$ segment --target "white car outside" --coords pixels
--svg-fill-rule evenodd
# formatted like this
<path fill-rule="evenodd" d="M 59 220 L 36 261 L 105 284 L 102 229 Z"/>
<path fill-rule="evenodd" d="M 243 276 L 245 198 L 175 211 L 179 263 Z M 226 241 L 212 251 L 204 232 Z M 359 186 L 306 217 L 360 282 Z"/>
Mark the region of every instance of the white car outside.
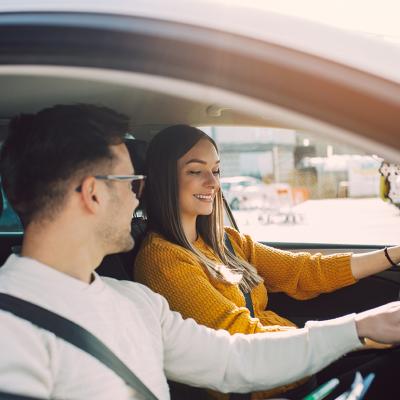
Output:
<path fill-rule="evenodd" d="M 235 176 L 233 177 L 221 178 L 220 182 L 222 191 L 227 202 L 233 211 L 246 210 L 258 210 L 258 219 L 262 224 L 279 223 L 295 223 L 301 220 L 301 216 L 293 211 L 294 201 L 292 187 L 286 183 L 276 183 L 266 184 L 259 179 L 249 176 Z"/>
<path fill-rule="evenodd" d="M 232 210 L 236 210 L 256 208 L 264 208 L 264 202 L 267 201 L 267 185 L 265 184 L 259 179 L 249 176 L 235 176 L 233 177 L 221 178 L 221 188 L 225 198 Z"/>

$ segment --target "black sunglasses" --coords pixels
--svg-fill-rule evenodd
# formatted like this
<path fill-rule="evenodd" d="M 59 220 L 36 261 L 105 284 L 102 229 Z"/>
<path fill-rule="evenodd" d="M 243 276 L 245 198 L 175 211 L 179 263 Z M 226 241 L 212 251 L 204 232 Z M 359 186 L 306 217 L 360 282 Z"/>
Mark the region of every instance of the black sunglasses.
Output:
<path fill-rule="evenodd" d="M 140 199 L 141 195 L 142 195 L 145 183 L 146 176 L 144 175 L 98 175 L 93 177 L 96 179 L 101 180 L 129 181 L 131 181 L 131 187 L 132 191 L 136 194 L 137 199 Z M 76 192 L 81 192 L 82 187 L 80 186 L 76 188 Z"/>

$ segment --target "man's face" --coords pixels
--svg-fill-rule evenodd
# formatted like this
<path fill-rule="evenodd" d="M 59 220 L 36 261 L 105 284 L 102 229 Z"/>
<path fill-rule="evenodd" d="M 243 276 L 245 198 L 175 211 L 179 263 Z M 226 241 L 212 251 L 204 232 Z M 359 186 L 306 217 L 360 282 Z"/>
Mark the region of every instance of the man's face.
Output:
<path fill-rule="evenodd" d="M 138 205 L 139 202 L 132 190 L 130 181 L 107 181 L 109 197 L 105 214 L 103 219 L 99 227 L 99 234 L 105 247 L 106 254 L 130 251 L 134 245 L 134 241 L 131 235 L 131 223 L 134 211 Z M 124 144 L 111 146 L 116 158 L 113 169 L 109 174 L 118 175 L 133 175 L 134 171 L 127 148 Z"/>

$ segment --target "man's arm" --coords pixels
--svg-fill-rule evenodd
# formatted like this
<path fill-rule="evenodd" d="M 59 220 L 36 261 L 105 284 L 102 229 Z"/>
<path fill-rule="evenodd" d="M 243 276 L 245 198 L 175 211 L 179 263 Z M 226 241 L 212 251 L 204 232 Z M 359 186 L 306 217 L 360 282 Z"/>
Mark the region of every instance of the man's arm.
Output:
<path fill-rule="evenodd" d="M 356 329 L 355 314 L 329 321 L 319 322 L 309 322 L 305 328 L 286 332 L 262 333 L 255 335 L 230 335 L 225 331 L 216 331 L 197 325 L 192 319 L 182 320 L 179 314 L 168 311 L 168 306 L 164 304 L 162 323 L 165 350 L 164 355 L 164 367 L 168 378 L 195 386 L 207 387 L 224 392 L 247 392 L 268 389 L 292 382 L 318 371 L 347 352 L 361 346 Z"/>
<path fill-rule="evenodd" d="M 318 371 L 351 350 L 361 347 L 360 337 L 368 337 L 376 341 L 386 343 L 400 343 L 400 302 L 396 302 L 359 314 L 354 314 L 327 321 L 309 321 L 305 328 L 284 332 L 262 333 L 255 335 L 230 335 L 225 331 L 215 331 L 198 325 L 192 320 L 183 321 L 178 314 L 170 312 L 166 307 L 163 311 L 162 327 L 164 336 L 165 354 L 165 370 L 168 378 L 195 386 L 204 386 L 224 392 L 247 392 L 268 389 L 292 382 Z"/>

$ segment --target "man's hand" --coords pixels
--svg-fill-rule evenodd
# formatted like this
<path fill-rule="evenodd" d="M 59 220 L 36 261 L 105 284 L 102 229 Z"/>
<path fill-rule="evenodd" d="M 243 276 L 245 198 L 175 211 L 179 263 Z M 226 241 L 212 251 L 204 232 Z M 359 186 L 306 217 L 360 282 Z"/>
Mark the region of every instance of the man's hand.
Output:
<path fill-rule="evenodd" d="M 400 301 L 394 302 L 357 314 L 356 319 L 356 329 L 360 338 L 368 338 L 381 343 L 392 344 L 400 343 Z"/>

